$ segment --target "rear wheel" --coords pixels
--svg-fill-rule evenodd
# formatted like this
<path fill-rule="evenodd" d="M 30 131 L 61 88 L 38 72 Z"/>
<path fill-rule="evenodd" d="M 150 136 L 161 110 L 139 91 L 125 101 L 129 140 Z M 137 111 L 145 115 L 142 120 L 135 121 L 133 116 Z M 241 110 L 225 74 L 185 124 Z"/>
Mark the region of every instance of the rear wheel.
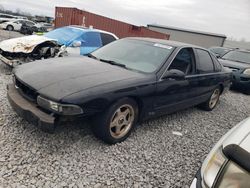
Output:
<path fill-rule="evenodd" d="M 243 91 L 244 94 L 249 95 L 250 95 L 250 89 Z"/>
<path fill-rule="evenodd" d="M 8 25 L 6 28 L 6 30 L 11 31 L 15 30 L 13 29 L 15 28 L 11 25 Z"/>
<path fill-rule="evenodd" d="M 220 87 L 217 87 L 213 92 L 209 99 L 205 102 L 199 105 L 199 107 L 200 107 L 205 110 L 209 111 L 213 110 L 216 106 L 218 104 L 221 93 L 221 91 Z"/>
<path fill-rule="evenodd" d="M 93 131 L 96 137 L 100 138 L 100 139 L 109 144 L 113 144 L 124 141 L 130 134 L 135 125 L 137 121 L 138 113 L 138 108 L 137 103 L 133 100 L 129 98 L 125 98 L 118 101 L 109 107 L 103 114 L 98 114 L 93 121 Z"/>

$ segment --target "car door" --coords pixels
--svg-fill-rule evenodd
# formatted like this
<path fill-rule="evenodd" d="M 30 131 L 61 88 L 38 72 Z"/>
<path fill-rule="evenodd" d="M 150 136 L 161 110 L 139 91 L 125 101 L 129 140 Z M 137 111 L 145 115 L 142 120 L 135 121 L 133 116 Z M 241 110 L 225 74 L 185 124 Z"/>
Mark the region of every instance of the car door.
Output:
<path fill-rule="evenodd" d="M 188 107 L 193 105 L 192 101 L 196 95 L 193 90 L 197 87 L 197 82 L 194 75 L 196 74 L 195 57 L 194 52 L 192 48 L 182 48 L 178 53 L 170 64 L 166 71 L 158 82 L 157 85 L 157 96 L 154 105 L 154 109 L 159 113 L 168 113 L 173 112 L 180 109 Z M 164 74 L 173 69 L 181 71 L 186 75 L 183 79 L 174 78 L 170 78 L 164 79 Z"/>
<path fill-rule="evenodd" d="M 22 25 L 21 20 L 17 21 L 14 21 L 13 24 L 14 30 L 19 31 L 20 31 Z"/>
<path fill-rule="evenodd" d="M 198 95 L 208 99 L 208 98 L 212 93 L 214 89 L 218 86 L 219 80 L 218 73 L 215 68 L 212 58 L 210 54 L 207 50 L 199 48 L 197 48 L 196 47 L 195 52 L 197 59 L 197 75 L 198 89 L 196 90 L 197 94 Z"/>

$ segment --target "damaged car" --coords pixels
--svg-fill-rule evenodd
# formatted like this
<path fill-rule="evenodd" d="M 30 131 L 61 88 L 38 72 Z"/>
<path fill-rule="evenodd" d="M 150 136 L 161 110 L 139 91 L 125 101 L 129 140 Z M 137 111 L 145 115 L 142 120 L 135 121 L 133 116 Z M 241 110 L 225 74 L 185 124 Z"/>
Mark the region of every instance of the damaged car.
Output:
<path fill-rule="evenodd" d="M 21 65 L 16 67 L 13 72 L 13 84 L 8 85 L 8 98 L 11 105 L 20 116 L 44 130 L 52 132 L 59 123 L 61 121 L 65 119 L 84 121 L 84 118 L 92 118 L 92 128 L 95 135 L 107 143 L 112 144 L 125 140 L 130 134 L 137 122 L 160 115 L 167 114 L 189 107 L 198 105 L 205 110 L 211 111 L 217 106 L 221 94 L 229 87 L 231 80 L 231 72 L 226 69 L 220 64 L 215 56 L 205 49 L 187 44 L 180 43 L 172 41 L 148 38 L 125 38 L 111 43 L 93 52 L 87 56 L 83 57 L 78 56 L 43 60 Z"/>
<path fill-rule="evenodd" d="M 68 26 L 53 30 L 47 33 L 42 36 L 35 35 L 27 36 L 16 38 L 11 39 L 0 42 L 0 60 L 7 65 L 11 67 L 21 64 L 26 63 L 37 60 L 72 55 L 84 55 L 90 53 L 99 48 L 113 41 L 118 39 L 118 37 L 111 33 L 105 31 L 94 29 L 85 28 L 80 26 Z"/>

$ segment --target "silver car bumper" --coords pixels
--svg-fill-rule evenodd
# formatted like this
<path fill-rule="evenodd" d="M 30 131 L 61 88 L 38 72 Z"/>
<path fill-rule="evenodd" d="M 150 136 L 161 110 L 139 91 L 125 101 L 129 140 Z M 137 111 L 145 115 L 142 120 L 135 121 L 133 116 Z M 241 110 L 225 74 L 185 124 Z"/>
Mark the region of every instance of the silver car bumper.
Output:
<path fill-rule="evenodd" d="M 191 188 L 198 188 L 196 187 L 197 183 L 197 178 L 194 178 L 190 187 Z"/>
<path fill-rule="evenodd" d="M 5 57 L 0 54 L 0 61 L 1 61 L 7 65 L 11 67 L 13 67 L 20 62 L 17 60 L 11 60 Z"/>

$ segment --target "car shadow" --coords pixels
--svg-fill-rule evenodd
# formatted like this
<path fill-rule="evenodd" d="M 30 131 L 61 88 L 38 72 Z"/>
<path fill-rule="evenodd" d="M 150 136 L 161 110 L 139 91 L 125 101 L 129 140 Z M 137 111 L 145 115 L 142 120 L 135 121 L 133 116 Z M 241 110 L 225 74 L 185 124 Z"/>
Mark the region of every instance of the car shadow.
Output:
<path fill-rule="evenodd" d="M 230 88 L 230 91 L 234 93 L 247 95 L 250 95 L 250 93 L 248 94 L 247 94 L 245 90 L 240 88 Z"/>

